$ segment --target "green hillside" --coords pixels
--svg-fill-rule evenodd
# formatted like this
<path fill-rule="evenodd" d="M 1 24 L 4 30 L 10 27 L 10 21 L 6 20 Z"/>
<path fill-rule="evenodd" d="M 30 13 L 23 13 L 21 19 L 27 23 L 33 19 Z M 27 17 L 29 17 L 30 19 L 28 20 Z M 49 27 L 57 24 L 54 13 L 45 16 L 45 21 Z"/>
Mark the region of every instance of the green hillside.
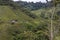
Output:
<path fill-rule="evenodd" d="M 0 40 L 51 40 L 52 36 L 51 38 L 51 33 L 53 37 L 53 40 L 60 40 L 60 7 L 59 6 L 48 8 L 42 8 L 38 10 L 32 10 L 32 11 L 29 9 L 22 6 L 18 4 L 13 1 L 10 0 L 6 1 L 2 0 L 4 1 L 1 0 L 0 3 L 1 1 L 0 6 Z M 5 5 L 5 3 L 6 3 L 6 4 Z"/>
<path fill-rule="evenodd" d="M 46 30 L 43 30 L 45 27 L 44 26 L 46 25 L 45 23 L 47 23 L 41 19 L 43 20 L 36 16 L 38 18 L 34 18 L 35 16 L 34 16 L 36 14 L 32 13 L 28 15 L 28 14 L 25 13 L 30 13 L 28 11 L 26 12 L 21 11 L 21 9 L 13 9 L 10 6 L 0 6 L 0 31 L 2 32 L 0 33 L 0 40 L 15 40 L 16 39 L 16 40 L 19 40 L 20 39 L 20 40 L 35 40 L 35 39 L 40 40 L 40 37 L 39 37 L 40 35 L 38 33 L 41 33 L 42 32 L 44 34 L 41 36 L 42 37 L 43 35 L 46 35 L 47 36 L 47 31 Z M 43 26 L 43 29 L 40 30 L 40 27 L 39 27 L 40 25 Z M 24 38 L 27 37 L 26 39 Z M 46 31 L 45 33 L 44 31 Z M 30 15 L 32 15 L 30 16 Z M 18 32 L 16 33 L 16 32 Z M 37 33 L 35 34 L 35 33 Z M 7 35 L 9 35 L 7 36 Z M 26 35 L 28 35 L 26 36 Z M 30 36 L 28 37 L 28 36 Z M 17 37 L 19 37 L 17 38 Z M 32 39 L 32 38 L 34 38 Z M 26 10 L 25 10 L 26 11 Z M 33 14 L 34 14 L 34 15 Z M 33 16 L 32 16 L 33 15 Z M 31 16 L 32 16 L 32 17 Z M 40 30 L 40 31 L 39 30 Z M 42 31 L 43 30 L 43 31 Z M 17 35 L 17 36 L 16 35 Z M 39 36 L 38 35 L 39 35 Z M 35 37 L 36 36 L 36 37 Z M 15 37 L 16 37 L 16 38 Z M 31 38 L 31 39 L 30 38 Z M 39 39 L 38 38 L 39 38 Z M 46 39 L 47 39 L 47 38 Z"/>
<path fill-rule="evenodd" d="M 6 34 L 9 32 L 7 32 L 9 29 L 10 28 L 12 27 L 13 29 L 10 30 L 15 30 L 14 28 L 16 28 L 15 26 L 19 27 L 17 26 L 21 27 L 20 26 L 28 25 L 26 26 L 30 25 L 28 24 L 32 25 L 34 24 L 31 24 L 33 20 L 33 18 L 28 16 L 29 15 L 24 14 L 26 13 L 21 11 L 22 10 L 17 9 L 15 10 L 13 9 L 9 6 L 0 6 L 0 32 L 1 30 L 0 36 L 0 40 L 13 40 L 12 37 L 13 38 L 14 37 L 8 36 L 10 34 Z M 21 30 L 24 30 L 25 32 L 26 28 L 24 27 L 23 27 L 19 29 L 17 28 L 18 31 Z M 8 37 L 10 37 L 12 38 L 10 38 Z M 13 31 L 11 31 L 11 32 L 12 32 Z M 22 31 L 22 32 L 23 32 L 23 31 Z M 7 38 L 8 38 L 8 39 L 7 39 Z"/>
<path fill-rule="evenodd" d="M 0 19 L 3 20 L 7 21 L 8 20 L 14 20 L 14 19 L 18 20 L 18 19 L 23 21 L 24 20 L 29 20 L 33 18 L 31 18 L 24 13 L 24 12 L 17 10 L 14 11 L 11 7 L 7 6 L 0 6 Z M 26 18 L 25 19 L 25 17 L 26 17 Z"/>
<path fill-rule="evenodd" d="M 9 24 L 9 25 L 14 21 L 18 22 L 16 23 L 21 23 L 32 22 L 33 20 L 34 19 L 30 17 L 23 12 L 19 10 L 14 10 L 9 6 L 0 6 L 0 24 L 1 28 L 3 25 L 5 28 L 5 25 Z"/>

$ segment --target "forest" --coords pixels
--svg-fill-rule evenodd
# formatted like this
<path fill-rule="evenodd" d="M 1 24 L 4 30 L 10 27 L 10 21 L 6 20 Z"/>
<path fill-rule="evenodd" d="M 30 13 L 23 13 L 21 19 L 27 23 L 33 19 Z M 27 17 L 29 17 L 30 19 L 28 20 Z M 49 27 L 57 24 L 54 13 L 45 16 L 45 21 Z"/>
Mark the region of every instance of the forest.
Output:
<path fill-rule="evenodd" d="M 39 2 L 33 3 L 35 2 L 30 2 L 18 1 L 14 2 L 13 0 L 0 0 L 0 40 L 60 40 L 60 0 L 52 0 L 50 1 L 46 0 L 46 3 Z"/>

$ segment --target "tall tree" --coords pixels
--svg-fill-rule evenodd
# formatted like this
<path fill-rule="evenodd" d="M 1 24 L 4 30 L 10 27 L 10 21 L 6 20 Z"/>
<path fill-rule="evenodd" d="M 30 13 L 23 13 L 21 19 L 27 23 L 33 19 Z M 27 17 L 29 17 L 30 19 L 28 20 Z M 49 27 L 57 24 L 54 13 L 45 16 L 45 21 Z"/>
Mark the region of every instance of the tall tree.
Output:
<path fill-rule="evenodd" d="M 50 40 L 54 40 L 54 31 L 53 33 L 54 29 L 53 22 L 55 10 L 55 4 L 52 5 L 54 5 L 54 9 L 53 9 L 51 14 L 51 18 L 49 19 L 51 24 L 50 25 Z M 47 2 L 49 1 L 47 0 L 46 0 Z M 54 0 L 51 1 L 54 2 Z"/>

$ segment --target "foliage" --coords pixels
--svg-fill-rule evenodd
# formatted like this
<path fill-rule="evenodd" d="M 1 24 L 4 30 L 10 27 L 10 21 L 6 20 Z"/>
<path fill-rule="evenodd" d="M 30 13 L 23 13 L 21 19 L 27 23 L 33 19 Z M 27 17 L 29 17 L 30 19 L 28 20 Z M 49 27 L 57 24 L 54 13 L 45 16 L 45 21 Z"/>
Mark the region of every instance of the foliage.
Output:
<path fill-rule="evenodd" d="M 47 3 L 38 2 L 34 3 L 35 2 L 29 2 L 17 1 L 16 3 L 22 6 L 23 7 L 27 8 L 31 10 L 36 10 L 49 7 L 52 7 L 52 3 L 50 1 Z"/>
<path fill-rule="evenodd" d="M 46 8 L 47 9 L 43 8 L 38 10 L 35 10 L 31 12 L 30 9 L 23 7 L 19 5 L 16 4 L 18 3 L 12 2 L 12 4 L 8 5 L 4 5 L 6 4 L 2 5 L 4 4 L 0 5 L 0 40 L 49 40 L 50 36 L 50 28 L 51 22 L 51 16 L 53 12 L 54 8 L 56 8 L 55 13 L 53 16 L 54 18 L 52 20 L 53 20 L 53 24 L 54 36 L 55 40 L 60 37 L 60 20 L 59 22 L 60 18 L 59 19 L 60 15 L 60 7 L 56 7 Z"/>

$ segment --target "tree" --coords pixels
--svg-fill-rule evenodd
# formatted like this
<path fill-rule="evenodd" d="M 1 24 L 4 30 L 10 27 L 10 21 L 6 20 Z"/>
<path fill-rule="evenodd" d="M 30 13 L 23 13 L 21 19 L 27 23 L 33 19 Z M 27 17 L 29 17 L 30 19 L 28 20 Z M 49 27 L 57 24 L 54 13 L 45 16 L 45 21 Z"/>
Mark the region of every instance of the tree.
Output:
<path fill-rule="evenodd" d="M 0 0 L 0 5 L 5 5 L 9 4 L 12 0 Z"/>

